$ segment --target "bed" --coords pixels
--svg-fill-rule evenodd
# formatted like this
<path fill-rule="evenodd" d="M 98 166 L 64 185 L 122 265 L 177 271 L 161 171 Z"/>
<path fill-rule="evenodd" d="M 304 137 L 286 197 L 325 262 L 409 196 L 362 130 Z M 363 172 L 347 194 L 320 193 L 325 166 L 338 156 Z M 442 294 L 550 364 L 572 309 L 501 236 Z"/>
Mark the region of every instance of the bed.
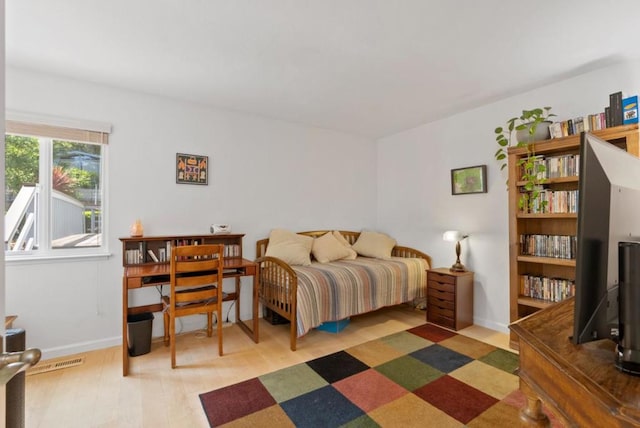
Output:
<path fill-rule="evenodd" d="M 431 266 L 431 258 L 427 254 L 411 248 L 396 245 L 391 250 L 391 258 L 363 257 L 359 255 L 353 260 L 338 260 L 322 263 L 312 259 L 309 265 L 291 265 L 279 258 L 266 255 L 270 239 L 258 240 L 256 247 L 256 260 L 259 264 L 259 292 L 262 305 L 290 322 L 290 349 L 295 352 L 297 339 L 324 323 L 343 320 L 351 316 L 365 313 L 384 307 L 409 302 L 413 302 L 426 296 L 426 270 Z M 338 231 L 348 244 L 354 244 L 358 239 L 360 232 Z M 321 230 L 319 231 L 298 232 L 298 235 L 318 238 L 333 231 Z"/>

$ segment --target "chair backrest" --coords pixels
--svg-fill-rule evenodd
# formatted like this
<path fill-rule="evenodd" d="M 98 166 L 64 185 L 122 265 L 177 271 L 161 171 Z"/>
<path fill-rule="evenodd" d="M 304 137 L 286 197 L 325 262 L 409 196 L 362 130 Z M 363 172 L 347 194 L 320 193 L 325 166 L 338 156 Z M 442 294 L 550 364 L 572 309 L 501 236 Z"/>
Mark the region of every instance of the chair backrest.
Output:
<path fill-rule="evenodd" d="M 173 247 L 171 251 L 171 285 L 172 301 L 178 306 L 182 303 L 215 299 L 221 300 L 222 292 L 223 268 L 223 245 L 193 245 Z M 189 288 L 195 288 L 191 292 Z M 212 287 L 202 287 L 210 285 Z"/>

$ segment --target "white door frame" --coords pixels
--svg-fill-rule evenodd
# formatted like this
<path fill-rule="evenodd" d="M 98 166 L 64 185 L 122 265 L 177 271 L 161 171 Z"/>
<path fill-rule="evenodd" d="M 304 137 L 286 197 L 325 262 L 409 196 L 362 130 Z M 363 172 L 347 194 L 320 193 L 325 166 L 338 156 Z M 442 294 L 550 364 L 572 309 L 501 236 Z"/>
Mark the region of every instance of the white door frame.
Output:
<path fill-rule="evenodd" d="M 0 171 L 4 171 L 5 163 L 4 157 L 5 147 L 5 141 L 4 137 L 5 129 L 5 29 L 5 0 L 0 0 L 0 101 L 0 129 L 2 137 L 0 147 L 2 155 L 0 157 Z M 6 312 L 5 307 L 6 298 L 5 295 L 5 268 L 4 247 L 0 253 L 0 319 L 2 322 L 0 325 L 0 351 L 5 350 L 5 326 L 4 321 Z M 6 419 L 6 389 L 5 385 L 0 385 L 0 426 L 4 426 Z M 3 172 L 0 176 L 0 194 L 4 202 L 5 190 L 5 178 Z M 0 223 L 0 235 L 4 237 L 4 218 Z"/>

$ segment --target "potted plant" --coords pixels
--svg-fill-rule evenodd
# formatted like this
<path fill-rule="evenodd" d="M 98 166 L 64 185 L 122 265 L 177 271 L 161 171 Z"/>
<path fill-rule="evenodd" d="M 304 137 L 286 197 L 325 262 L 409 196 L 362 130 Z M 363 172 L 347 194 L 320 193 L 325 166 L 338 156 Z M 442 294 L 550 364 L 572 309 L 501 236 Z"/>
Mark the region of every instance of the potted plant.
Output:
<path fill-rule="evenodd" d="M 527 147 L 527 156 L 520 159 L 517 165 L 522 167 L 521 179 L 525 182 L 524 187 L 525 191 L 519 199 L 519 208 L 531 207 L 540 194 L 541 184 L 545 182 L 544 175 L 546 168 L 544 163 L 536 161 L 534 141 L 549 139 L 549 132 L 550 118 L 556 115 L 550 112 L 551 106 L 529 110 L 523 110 L 521 116 L 508 119 L 506 127 L 498 127 L 494 130 L 499 147 L 495 154 L 495 158 L 501 164 L 501 170 L 507 166 L 507 151 L 509 147 Z M 514 133 L 516 137 L 517 143 L 511 144 Z M 542 207 L 546 206 L 546 201 L 542 201 Z"/>

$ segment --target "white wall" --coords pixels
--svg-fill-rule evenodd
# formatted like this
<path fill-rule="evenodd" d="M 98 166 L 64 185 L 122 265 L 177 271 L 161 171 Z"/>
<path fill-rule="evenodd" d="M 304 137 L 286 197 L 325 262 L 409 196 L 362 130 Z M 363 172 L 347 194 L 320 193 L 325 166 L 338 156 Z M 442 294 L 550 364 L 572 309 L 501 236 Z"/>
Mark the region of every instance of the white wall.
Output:
<path fill-rule="evenodd" d="M 561 120 L 602 111 L 609 102 L 608 95 L 619 90 L 626 95 L 638 94 L 640 87 L 640 62 L 635 61 L 603 69 L 520 95 L 382 139 L 378 142 L 378 228 L 390 231 L 399 242 L 424 249 L 433 256 L 435 266 L 450 266 L 455 260 L 454 244 L 442 241 L 442 232 L 449 229 L 458 229 L 470 233 L 470 237 L 462 242 L 462 262 L 475 273 L 474 304 L 474 323 L 506 332 L 509 321 L 508 282 L 508 210 L 505 178 L 493 156 L 497 148 L 494 131 L 497 126 L 503 126 L 507 119 L 519 115 L 522 109 L 551 106 Z M 488 193 L 452 196 L 450 188 L 450 170 L 455 168 L 486 164 L 488 169 Z"/>
<path fill-rule="evenodd" d="M 119 344 L 121 332 L 121 298 L 122 252 L 118 237 L 127 236 L 130 224 L 139 217 L 142 221 L 145 235 L 207 233 L 211 223 L 231 223 L 234 232 L 244 233 L 244 257 L 254 259 L 256 240 L 267 237 L 271 228 L 278 227 L 300 230 L 341 228 L 351 230 L 376 226 L 376 144 L 370 140 L 341 133 L 195 105 L 178 101 L 9 68 L 6 73 L 7 109 L 11 110 L 112 123 L 113 129 L 109 142 L 108 242 L 112 255 L 108 260 L 39 262 L 9 264 L 6 268 L 6 311 L 19 316 L 17 324 L 27 330 L 27 346 L 43 348 L 45 358 Z M 208 186 L 176 185 L 174 165 L 176 152 L 209 155 L 211 172 Z M 158 301 L 157 292 L 153 289 L 129 293 L 134 303 Z M 250 316 L 249 287 L 244 286 L 243 319 Z M 203 327 L 205 317 L 200 317 L 185 324 L 187 329 Z M 153 336 L 161 336 L 162 318 L 156 313 Z"/>
<path fill-rule="evenodd" d="M 508 255 L 507 196 L 503 177 L 492 156 L 496 149 L 493 129 L 524 108 L 552 105 L 560 120 L 600 111 L 608 104 L 608 94 L 622 89 L 626 94 L 639 93 L 640 63 L 634 62 L 597 71 L 383 139 L 377 144 L 359 137 L 195 105 L 167 99 L 12 69 L 6 70 L 7 109 L 113 123 L 109 149 L 109 244 L 113 256 L 105 261 L 30 263 L 6 266 L 6 312 L 19 314 L 18 325 L 27 329 L 27 346 L 43 348 L 45 358 L 119 344 L 121 328 L 121 249 L 118 237 L 127 235 L 129 226 L 137 217 L 142 220 L 146 235 L 205 233 L 212 222 L 229 222 L 236 232 L 245 232 L 245 256 L 253 259 L 255 241 L 266 236 L 272 227 L 286 227 L 295 230 L 338 228 L 357 230 L 366 226 L 389 232 L 400 242 L 432 254 L 435 266 L 448 266 L 455 261 L 454 246 L 441 240 L 442 231 L 456 227 L 472 234 L 463 244 L 462 262 L 475 272 L 475 323 L 507 332 L 508 316 Z M 212 172 L 209 186 L 176 185 L 173 166 L 176 151 L 209 155 Z M 454 196 L 450 195 L 450 169 L 481 164 L 488 165 L 488 194 Z M 135 303 L 158 299 L 154 289 L 130 294 Z M 162 319 L 156 316 L 154 336 L 161 335 Z M 197 328 L 205 322 L 199 319 L 184 327 Z"/>

